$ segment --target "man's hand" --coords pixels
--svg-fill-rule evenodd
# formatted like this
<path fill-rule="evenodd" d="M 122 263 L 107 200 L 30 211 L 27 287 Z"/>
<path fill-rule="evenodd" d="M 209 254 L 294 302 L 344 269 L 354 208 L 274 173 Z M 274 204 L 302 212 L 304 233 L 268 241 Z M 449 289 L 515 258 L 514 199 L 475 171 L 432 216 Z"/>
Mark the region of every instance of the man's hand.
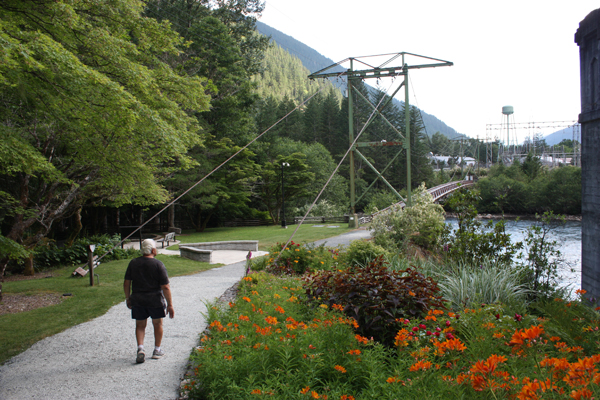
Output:
<path fill-rule="evenodd" d="M 128 309 L 132 309 L 131 302 L 130 298 L 127 298 L 126 300 L 126 304 Z"/>
<path fill-rule="evenodd" d="M 172 320 L 173 317 L 174 319 L 175 313 L 174 309 L 172 305 L 168 305 L 167 308 L 167 312 L 169 316 Z"/>

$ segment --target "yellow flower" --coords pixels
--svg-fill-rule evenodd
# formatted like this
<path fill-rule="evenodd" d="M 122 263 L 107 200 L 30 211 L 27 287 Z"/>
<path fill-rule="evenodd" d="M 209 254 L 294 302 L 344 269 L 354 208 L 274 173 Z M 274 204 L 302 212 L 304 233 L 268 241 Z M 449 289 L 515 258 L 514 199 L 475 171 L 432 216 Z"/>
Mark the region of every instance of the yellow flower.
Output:
<path fill-rule="evenodd" d="M 318 307 L 325 309 L 329 308 L 328 307 L 328 305 L 326 304 L 322 304 Z"/>

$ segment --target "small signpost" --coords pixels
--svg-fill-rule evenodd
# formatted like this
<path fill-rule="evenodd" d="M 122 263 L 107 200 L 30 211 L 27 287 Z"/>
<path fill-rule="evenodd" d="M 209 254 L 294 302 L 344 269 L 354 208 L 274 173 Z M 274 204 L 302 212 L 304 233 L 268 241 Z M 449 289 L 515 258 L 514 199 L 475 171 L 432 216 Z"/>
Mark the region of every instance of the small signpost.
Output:
<path fill-rule="evenodd" d="M 90 280 L 90 285 L 94 287 L 94 252 L 96 245 L 92 244 L 91 244 L 87 246 L 88 248 L 88 265 Z"/>

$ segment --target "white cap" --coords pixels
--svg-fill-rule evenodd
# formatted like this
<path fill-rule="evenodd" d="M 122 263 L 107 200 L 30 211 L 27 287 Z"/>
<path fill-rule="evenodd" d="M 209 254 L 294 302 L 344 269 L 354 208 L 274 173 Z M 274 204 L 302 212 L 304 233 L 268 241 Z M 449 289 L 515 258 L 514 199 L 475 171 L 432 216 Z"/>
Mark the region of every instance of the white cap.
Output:
<path fill-rule="evenodd" d="M 156 249 L 156 242 L 152 239 L 146 239 L 142 242 L 142 246 L 141 251 L 143 255 L 149 255 L 152 253 L 152 249 Z"/>

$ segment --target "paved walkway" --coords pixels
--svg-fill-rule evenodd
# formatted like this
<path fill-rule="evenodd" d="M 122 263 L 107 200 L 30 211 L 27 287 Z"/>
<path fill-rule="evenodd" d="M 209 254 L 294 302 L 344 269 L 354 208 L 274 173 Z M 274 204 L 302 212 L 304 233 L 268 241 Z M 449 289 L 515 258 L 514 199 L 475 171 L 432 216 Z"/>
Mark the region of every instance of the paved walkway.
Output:
<path fill-rule="evenodd" d="M 175 318 L 164 320 L 164 336 L 162 346 L 167 354 L 160 360 L 147 359 L 144 364 L 135 364 L 136 343 L 134 333 L 134 325 L 124 301 L 113 307 L 104 315 L 36 343 L 29 349 L 0 366 L 0 399 L 153 399 L 168 400 L 177 398 L 180 381 L 184 373 L 191 350 L 198 344 L 198 334 L 205 329 L 207 324 L 203 315 L 206 310 L 205 302 L 212 301 L 241 279 L 244 273 L 245 260 L 189 276 L 171 278 Z M 329 246 L 348 244 L 353 240 L 370 236 L 368 231 L 358 230 L 327 240 Z M 150 322 L 146 332 L 146 350 L 152 351 L 154 340 Z"/>

